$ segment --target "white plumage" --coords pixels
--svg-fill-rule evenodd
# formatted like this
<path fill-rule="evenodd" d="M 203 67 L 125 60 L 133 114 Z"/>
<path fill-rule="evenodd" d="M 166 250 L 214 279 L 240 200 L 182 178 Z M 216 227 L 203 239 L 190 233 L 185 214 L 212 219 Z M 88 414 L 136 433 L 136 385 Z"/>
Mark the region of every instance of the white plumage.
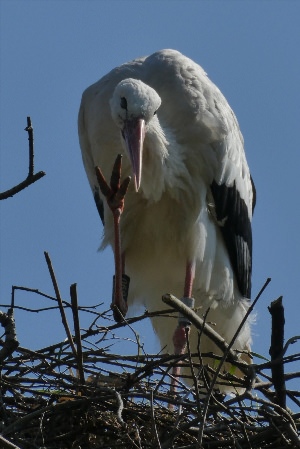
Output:
<path fill-rule="evenodd" d="M 95 166 L 100 166 L 105 177 L 109 180 L 115 157 L 120 153 L 124 154 L 122 176 L 133 175 L 135 181 L 130 184 L 121 221 L 122 250 L 125 257 L 126 273 L 131 277 L 128 304 L 141 303 L 150 311 L 163 309 L 161 298 L 164 293 L 171 293 L 179 297 L 183 295 L 187 263 L 195 263 L 195 278 L 193 286 L 196 307 L 200 307 L 199 314 L 203 315 L 210 306 L 208 321 L 215 323 L 215 330 L 229 342 L 248 309 L 251 285 L 252 245 L 251 222 L 255 193 L 245 156 L 243 139 L 235 116 L 221 92 L 208 78 L 202 68 L 191 60 L 174 50 L 162 50 L 148 57 L 134 60 L 114 69 L 84 92 L 79 115 L 79 136 L 84 164 L 100 215 L 105 224 L 102 246 L 113 245 L 113 221 L 111 212 L 101 194 L 95 174 Z M 169 352 L 173 351 L 172 336 L 177 323 L 173 320 L 165 317 L 153 319 L 153 325 L 162 346 Z M 250 347 L 250 329 L 247 323 L 234 344 L 235 349 L 246 352 Z M 219 350 L 203 335 L 200 348 L 203 352 Z M 196 351 L 197 336 L 191 331 L 191 350 Z"/>

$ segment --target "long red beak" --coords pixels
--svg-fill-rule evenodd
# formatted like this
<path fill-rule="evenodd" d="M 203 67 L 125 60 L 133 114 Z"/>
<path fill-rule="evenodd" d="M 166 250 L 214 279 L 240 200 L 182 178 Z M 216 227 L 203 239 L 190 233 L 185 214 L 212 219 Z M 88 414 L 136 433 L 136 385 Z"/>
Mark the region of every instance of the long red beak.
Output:
<path fill-rule="evenodd" d="M 142 160 L 143 144 L 145 136 L 145 122 L 143 119 L 139 119 L 133 118 L 125 121 L 125 125 L 122 131 L 125 142 L 132 166 L 133 173 L 136 191 L 138 191 L 140 186 L 141 181 L 142 165 Z"/>

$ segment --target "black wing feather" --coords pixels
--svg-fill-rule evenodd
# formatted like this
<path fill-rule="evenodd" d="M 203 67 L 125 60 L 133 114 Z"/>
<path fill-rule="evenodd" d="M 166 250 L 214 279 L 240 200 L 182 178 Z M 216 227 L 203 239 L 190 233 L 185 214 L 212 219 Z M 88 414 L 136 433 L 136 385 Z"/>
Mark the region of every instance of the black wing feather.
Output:
<path fill-rule="evenodd" d="M 230 188 L 224 184 L 220 185 L 214 180 L 211 186 L 211 191 L 214 199 L 216 216 L 230 259 L 236 278 L 238 287 L 242 295 L 248 298 L 251 297 L 252 250 L 252 229 L 247 206 L 245 202 L 240 196 L 235 183 Z"/>
<path fill-rule="evenodd" d="M 99 192 L 97 188 L 95 188 L 94 191 L 94 198 L 97 209 L 103 225 L 104 227 L 104 207 L 103 202 L 100 196 Z"/>

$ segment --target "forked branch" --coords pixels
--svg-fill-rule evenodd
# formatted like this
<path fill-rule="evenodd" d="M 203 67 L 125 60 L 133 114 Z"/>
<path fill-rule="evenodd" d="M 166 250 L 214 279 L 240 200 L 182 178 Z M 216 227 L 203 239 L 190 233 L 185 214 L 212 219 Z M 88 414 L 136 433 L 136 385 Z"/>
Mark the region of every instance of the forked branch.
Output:
<path fill-rule="evenodd" d="M 25 180 L 21 182 L 13 187 L 3 192 L 0 192 L 0 200 L 3 200 L 13 196 L 26 188 L 44 176 L 46 172 L 40 171 L 34 175 L 34 140 L 33 129 L 30 117 L 27 117 L 27 125 L 25 129 L 28 133 L 29 149 L 29 167 L 28 174 Z"/>

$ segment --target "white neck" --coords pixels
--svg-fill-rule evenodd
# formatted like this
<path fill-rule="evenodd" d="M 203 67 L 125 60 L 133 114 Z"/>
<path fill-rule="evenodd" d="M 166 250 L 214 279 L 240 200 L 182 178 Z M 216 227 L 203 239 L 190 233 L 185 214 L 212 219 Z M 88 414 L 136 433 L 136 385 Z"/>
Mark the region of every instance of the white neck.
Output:
<path fill-rule="evenodd" d="M 155 202 L 160 200 L 163 193 L 167 190 L 171 189 L 174 197 L 176 197 L 176 190 L 181 187 L 182 182 L 181 180 L 190 178 L 182 156 L 183 150 L 181 146 L 177 143 L 172 130 L 162 127 L 156 116 L 147 127 L 144 144 L 143 155 L 143 167 L 142 174 L 141 191 L 146 198 Z M 176 185 L 177 189 L 173 189 Z"/>

